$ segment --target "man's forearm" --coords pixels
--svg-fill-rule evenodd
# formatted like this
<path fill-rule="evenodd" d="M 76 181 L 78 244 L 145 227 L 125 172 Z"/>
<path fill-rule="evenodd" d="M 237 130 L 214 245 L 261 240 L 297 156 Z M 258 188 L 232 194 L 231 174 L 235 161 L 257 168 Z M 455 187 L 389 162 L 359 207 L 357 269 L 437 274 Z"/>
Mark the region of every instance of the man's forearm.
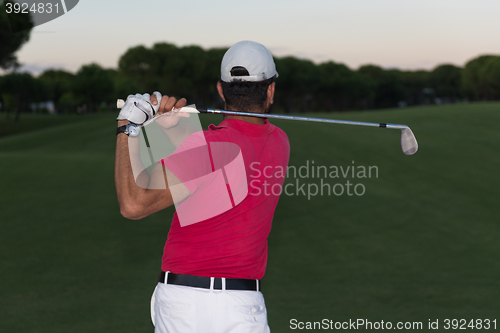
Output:
<path fill-rule="evenodd" d="M 133 161 L 130 157 L 129 137 L 124 134 L 118 134 L 117 139 L 115 161 L 115 183 L 119 205 L 122 215 L 133 218 L 140 211 L 144 210 L 144 207 L 148 205 L 149 190 L 147 188 L 149 184 L 149 175 L 142 165 L 138 157 L 134 158 L 134 162 L 141 164 L 136 166 L 137 170 L 142 170 L 141 174 L 135 179 L 132 166 Z M 118 127 L 128 123 L 127 121 L 119 121 Z M 137 150 L 137 155 L 139 155 L 137 141 L 137 147 L 131 147 Z M 142 187 L 137 184 L 136 181 L 143 186 Z"/>
<path fill-rule="evenodd" d="M 162 164 L 157 164 L 153 169 L 150 176 L 146 170 L 138 169 L 142 171 L 137 180 L 134 177 L 130 156 L 129 143 L 129 137 L 124 134 L 118 134 L 117 139 L 115 162 L 115 183 L 121 214 L 125 217 L 131 219 L 140 219 L 173 205 L 174 203 L 171 191 L 169 187 L 166 175 L 168 171 L 164 168 Z M 176 195 L 181 200 L 189 195 L 189 192 L 185 186 L 181 186 Z M 142 186 L 137 185 L 137 181 Z M 138 148 L 138 141 L 137 146 L 132 148 Z"/>
<path fill-rule="evenodd" d="M 122 214 L 123 216 L 128 215 L 127 209 L 132 208 L 130 207 L 135 201 L 135 193 L 142 188 L 136 185 L 131 164 L 129 152 L 128 141 L 129 137 L 124 134 L 120 134 L 117 136 L 115 160 L 115 184 L 118 200 Z M 128 123 L 127 121 L 118 121 L 118 127 Z"/>

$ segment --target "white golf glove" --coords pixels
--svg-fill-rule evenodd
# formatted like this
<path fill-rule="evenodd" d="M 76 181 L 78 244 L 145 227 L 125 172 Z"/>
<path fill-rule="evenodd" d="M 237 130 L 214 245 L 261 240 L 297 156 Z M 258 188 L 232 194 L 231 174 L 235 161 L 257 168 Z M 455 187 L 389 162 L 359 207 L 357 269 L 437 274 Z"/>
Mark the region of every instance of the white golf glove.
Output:
<path fill-rule="evenodd" d="M 157 105 L 153 105 L 150 100 L 150 94 L 147 93 L 142 95 L 140 94 L 133 95 L 129 95 L 116 120 L 127 120 L 142 127 L 147 125 L 152 122 L 158 111 L 162 97 L 162 96 L 159 92 L 155 91 L 153 94 L 157 97 Z"/>

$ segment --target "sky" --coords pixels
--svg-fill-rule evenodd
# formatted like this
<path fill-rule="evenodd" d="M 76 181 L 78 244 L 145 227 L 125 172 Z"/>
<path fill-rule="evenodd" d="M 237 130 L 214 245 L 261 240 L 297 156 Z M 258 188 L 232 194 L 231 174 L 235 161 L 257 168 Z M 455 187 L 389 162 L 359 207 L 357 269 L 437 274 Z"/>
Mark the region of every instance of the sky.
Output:
<path fill-rule="evenodd" d="M 47 68 L 62 68 L 75 73 L 81 65 L 95 62 L 107 68 L 117 68 L 118 59 L 128 48 L 139 45 L 151 46 L 158 42 L 169 42 L 178 46 L 197 45 L 207 49 L 213 47 L 228 47 L 241 40 L 252 40 L 262 43 L 276 56 L 286 56 L 290 55 L 318 63 L 328 61 L 343 63 L 354 69 L 365 64 L 375 64 L 387 68 L 396 68 L 409 70 L 431 69 L 440 64 L 447 63 L 463 66 L 468 60 L 483 54 L 500 54 L 500 18 L 500 1 L 496 0 L 269 0 L 240 1 L 236 0 L 189 1 L 149 0 L 134 1 L 113 0 L 80 0 L 77 6 L 66 14 L 52 21 L 34 28 L 30 40 L 18 53 L 18 60 L 25 65 L 24 69 L 36 74 Z"/>

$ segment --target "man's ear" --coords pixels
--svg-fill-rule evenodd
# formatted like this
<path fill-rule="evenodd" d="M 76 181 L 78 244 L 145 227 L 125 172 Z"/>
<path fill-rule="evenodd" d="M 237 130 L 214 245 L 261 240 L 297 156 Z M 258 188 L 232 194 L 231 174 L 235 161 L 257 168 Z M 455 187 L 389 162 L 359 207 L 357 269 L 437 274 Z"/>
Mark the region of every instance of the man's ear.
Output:
<path fill-rule="evenodd" d="M 273 104 L 275 89 L 275 81 L 268 86 L 267 93 L 267 98 L 271 105 L 272 104 Z"/>
<path fill-rule="evenodd" d="M 217 83 L 217 89 L 220 96 L 225 103 L 225 99 L 223 94 L 222 85 L 220 81 L 218 82 Z"/>

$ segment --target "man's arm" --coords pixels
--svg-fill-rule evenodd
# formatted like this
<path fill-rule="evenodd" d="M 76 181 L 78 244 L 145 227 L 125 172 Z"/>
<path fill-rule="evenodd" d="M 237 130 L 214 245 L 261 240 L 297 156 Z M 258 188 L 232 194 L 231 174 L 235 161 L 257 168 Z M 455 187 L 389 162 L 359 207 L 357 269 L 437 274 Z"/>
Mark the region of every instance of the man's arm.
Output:
<path fill-rule="evenodd" d="M 167 177 L 172 180 L 176 178 L 159 162 L 153 169 L 150 177 L 145 170 L 139 176 L 137 181 L 143 184 L 149 184 L 147 189 L 136 184 L 131 164 L 129 148 L 129 137 L 124 133 L 117 135 L 117 140 L 115 160 L 115 184 L 121 213 L 124 217 L 135 220 L 143 218 L 163 209 L 171 207 L 174 203 L 171 190 L 168 186 Z M 186 198 L 190 194 L 186 187 L 182 185 L 175 187 L 174 197 L 178 200 L 178 198 Z M 170 108 L 175 107 L 179 108 L 185 105 L 185 100 L 180 100 L 177 104 L 175 98 L 167 98 L 165 106 Z M 125 120 L 119 120 L 118 127 L 129 123 Z M 157 189 L 159 184 L 165 184 L 164 189 Z"/>
<path fill-rule="evenodd" d="M 137 185 L 135 181 L 131 165 L 128 143 L 129 136 L 120 133 L 117 138 L 115 161 L 115 183 L 120 210 L 121 214 L 125 217 L 134 220 L 143 218 L 160 210 L 164 209 L 173 205 L 173 199 L 167 185 L 164 190 L 144 188 Z M 163 165 L 159 164 L 153 168 L 151 176 L 157 178 L 160 172 L 166 185 L 166 179 L 163 173 Z M 145 170 L 139 177 L 142 182 L 147 181 L 145 177 L 150 177 Z M 126 124 L 128 121 L 119 121 L 119 126 Z"/>

